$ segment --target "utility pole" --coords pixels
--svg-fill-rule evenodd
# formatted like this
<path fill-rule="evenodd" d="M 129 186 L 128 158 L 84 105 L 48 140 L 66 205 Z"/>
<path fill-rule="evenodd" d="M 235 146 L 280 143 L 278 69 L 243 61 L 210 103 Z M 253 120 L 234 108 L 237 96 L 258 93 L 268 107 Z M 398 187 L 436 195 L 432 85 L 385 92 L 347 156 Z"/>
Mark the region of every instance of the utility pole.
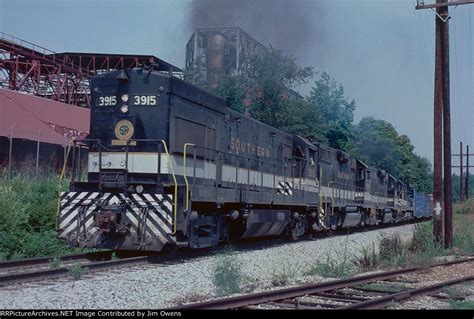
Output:
<path fill-rule="evenodd" d="M 441 157 L 443 157 L 444 164 L 444 216 L 445 248 L 452 248 L 452 186 L 451 163 L 451 137 L 450 114 L 449 51 L 449 14 L 448 7 L 465 4 L 474 3 L 474 0 L 453 0 L 448 2 L 447 0 L 438 0 L 433 4 L 426 4 L 421 0 L 417 0 L 416 9 L 436 9 L 436 30 L 435 75 L 435 95 L 434 118 L 434 171 L 433 194 L 435 205 L 435 216 L 434 231 L 435 239 L 439 244 L 441 240 L 441 209 L 440 205 L 441 197 Z M 443 156 L 441 154 L 441 143 L 443 146 Z M 442 123 L 442 139 L 441 136 L 441 121 Z"/>
<path fill-rule="evenodd" d="M 463 152 L 462 141 L 460 141 L 460 179 L 459 197 L 460 203 L 462 203 L 463 199 Z"/>
<path fill-rule="evenodd" d="M 469 145 L 466 145 L 466 173 L 465 190 L 465 199 L 468 200 L 469 198 L 469 156 L 471 156 L 471 154 L 469 154 Z M 472 155 L 474 155 L 473 153 Z"/>
<path fill-rule="evenodd" d="M 468 200 L 469 196 L 469 168 L 474 168 L 474 166 L 470 166 L 469 163 L 469 158 L 474 155 L 469 153 L 469 145 L 466 145 L 466 150 L 465 154 L 463 154 L 462 147 L 462 142 L 460 142 L 460 153 L 458 154 L 452 154 L 452 156 L 460 157 L 459 161 L 460 165 L 453 165 L 450 167 L 455 168 L 460 168 L 460 200 L 463 193 L 464 199 Z M 464 180 L 463 175 L 464 177 L 463 171 L 464 168 L 466 168 L 466 176 Z M 463 157 L 466 156 L 466 165 L 463 165 Z"/>
<path fill-rule="evenodd" d="M 442 134 L 443 106 L 443 89 L 442 77 L 441 30 L 443 22 L 440 18 L 435 17 L 436 34 L 435 43 L 435 61 L 434 106 L 434 175 L 433 184 L 434 216 L 434 236 L 437 243 L 441 243 L 443 227 L 442 210 L 443 206 L 442 201 L 442 165 L 443 161 L 442 154 L 443 154 L 442 147 L 443 143 Z"/>
<path fill-rule="evenodd" d="M 450 103 L 450 81 L 449 58 L 449 14 L 447 5 L 439 8 L 439 15 L 445 19 L 440 31 L 441 31 L 441 47 L 442 65 L 443 97 L 443 143 L 444 147 L 443 151 L 444 169 L 444 213 L 445 248 L 452 248 L 452 184 L 451 161 L 451 136 Z M 447 0 L 442 0 L 445 4 Z"/>

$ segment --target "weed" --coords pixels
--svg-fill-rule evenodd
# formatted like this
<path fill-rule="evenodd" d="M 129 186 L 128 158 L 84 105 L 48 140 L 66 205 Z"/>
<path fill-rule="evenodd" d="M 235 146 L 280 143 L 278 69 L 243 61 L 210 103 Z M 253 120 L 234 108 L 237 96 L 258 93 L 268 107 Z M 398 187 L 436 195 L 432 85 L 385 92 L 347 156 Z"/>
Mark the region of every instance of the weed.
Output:
<path fill-rule="evenodd" d="M 450 299 L 455 300 L 460 300 L 464 299 L 465 295 L 466 294 L 452 287 L 444 287 L 441 291 L 445 293 Z"/>
<path fill-rule="evenodd" d="M 435 240 L 433 233 L 433 220 L 432 222 L 419 224 L 415 225 L 414 237 L 412 245 L 410 249 L 412 253 L 410 257 L 410 262 L 414 264 L 427 264 L 432 262 L 435 257 L 442 256 L 444 253 L 443 247 L 443 243 L 438 244 Z"/>
<path fill-rule="evenodd" d="M 328 254 L 326 261 L 322 262 L 317 260 L 315 264 L 310 265 L 309 269 L 303 274 L 308 275 L 318 275 L 324 277 L 336 278 L 341 277 L 346 277 L 350 274 L 349 264 L 347 259 L 344 255 L 344 258 L 338 262 L 334 260 Z"/>
<path fill-rule="evenodd" d="M 241 264 L 237 258 L 237 257 L 232 254 L 232 250 L 233 249 L 229 248 L 217 258 L 216 264 L 214 265 L 213 274 L 213 283 L 215 287 L 216 291 L 218 295 L 225 295 L 237 293 L 241 292 L 241 285 L 242 279 Z"/>
<path fill-rule="evenodd" d="M 468 220 L 466 220 L 462 223 L 460 225 L 454 233 L 454 239 L 453 237 L 454 246 L 458 249 L 464 254 L 470 254 L 474 252 L 474 236 L 473 227 L 474 227 L 473 223 Z"/>
<path fill-rule="evenodd" d="M 474 309 L 474 301 L 451 301 L 450 304 L 451 309 L 470 309 L 470 310 Z"/>
<path fill-rule="evenodd" d="M 87 271 L 88 270 L 84 268 L 79 264 L 75 264 L 71 266 L 68 271 L 68 274 L 72 276 L 74 280 L 78 280 L 82 279 L 84 275 Z"/>
<path fill-rule="evenodd" d="M 383 265 L 392 266 L 403 266 L 406 262 L 406 250 L 403 245 L 400 235 L 397 233 L 395 234 L 382 236 L 380 241 L 379 252 L 379 259 Z"/>
<path fill-rule="evenodd" d="M 52 269 L 59 268 L 60 264 L 60 260 L 59 257 L 54 257 L 54 258 L 50 260 L 49 265 L 50 268 Z"/>
<path fill-rule="evenodd" d="M 402 284 L 393 283 L 395 284 L 389 284 L 383 283 L 385 284 L 373 283 L 366 283 L 368 284 L 363 284 L 356 286 L 357 289 L 366 290 L 368 291 L 383 292 L 397 293 L 401 292 L 407 288 L 402 285 Z"/>
<path fill-rule="evenodd" d="M 247 293 L 253 292 L 254 290 L 260 286 L 261 286 L 261 283 L 259 279 L 251 277 L 244 277 L 242 281 L 242 287 L 243 285 L 242 292 Z"/>
<path fill-rule="evenodd" d="M 366 247 L 362 247 L 362 256 L 358 258 L 354 261 L 354 263 L 360 270 L 365 271 L 370 271 L 376 269 L 380 264 L 380 259 L 376 253 L 375 247 L 375 243 L 372 243 L 372 250 Z"/>
<path fill-rule="evenodd" d="M 117 252 L 112 252 L 111 259 L 111 260 L 115 260 L 119 259 L 116 253 Z"/>
<path fill-rule="evenodd" d="M 454 210 L 456 214 L 461 214 L 461 215 L 474 213 L 474 199 L 472 198 L 470 199 L 463 201 L 465 202 L 455 204 L 454 206 Z"/>
<path fill-rule="evenodd" d="M 288 285 L 291 281 L 293 279 L 297 276 L 298 270 L 291 265 L 290 263 L 286 263 L 286 264 L 276 270 L 275 269 L 272 273 L 272 277 L 271 281 L 273 286 L 283 286 Z"/>

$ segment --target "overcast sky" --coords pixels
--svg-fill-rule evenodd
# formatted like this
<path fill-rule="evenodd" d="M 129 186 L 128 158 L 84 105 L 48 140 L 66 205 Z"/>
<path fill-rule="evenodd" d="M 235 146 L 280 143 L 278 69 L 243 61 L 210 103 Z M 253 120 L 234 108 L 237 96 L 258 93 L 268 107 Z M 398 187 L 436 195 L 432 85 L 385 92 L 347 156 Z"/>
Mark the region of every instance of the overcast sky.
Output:
<path fill-rule="evenodd" d="M 288 18 L 281 16 L 282 0 L 278 0 L 280 7 L 274 6 L 270 0 L 255 0 L 256 6 L 228 7 L 238 11 L 238 18 L 228 20 L 231 24 L 240 23 L 243 28 L 263 44 L 273 44 L 298 58 L 300 63 L 313 65 L 317 71 L 326 71 L 344 86 L 346 95 L 355 99 L 357 106 L 355 113 L 356 123 L 365 115 L 390 121 L 400 133 L 408 135 L 416 147 L 416 152 L 432 161 L 433 133 L 434 12 L 430 10 L 414 10 L 416 0 L 353 0 L 325 1 L 293 0 L 283 4 L 288 7 Z M 193 15 L 200 4 L 182 0 L 122 0 L 118 1 L 26 0 L 0 0 L 0 31 L 7 33 L 58 52 L 69 51 L 111 53 L 151 54 L 180 67 L 184 66 L 185 45 L 197 23 L 202 23 Z M 460 139 L 471 145 L 474 151 L 473 112 L 473 28 L 474 4 L 450 8 L 451 77 L 452 139 L 454 153 L 458 153 Z M 300 88 L 301 94 L 308 94 L 311 84 Z M 219 13 L 208 9 L 209 17 Z M 261 10 L 266 4 L 271 10 Z M 257 27 L 255 20 L 262 24 Z"/>

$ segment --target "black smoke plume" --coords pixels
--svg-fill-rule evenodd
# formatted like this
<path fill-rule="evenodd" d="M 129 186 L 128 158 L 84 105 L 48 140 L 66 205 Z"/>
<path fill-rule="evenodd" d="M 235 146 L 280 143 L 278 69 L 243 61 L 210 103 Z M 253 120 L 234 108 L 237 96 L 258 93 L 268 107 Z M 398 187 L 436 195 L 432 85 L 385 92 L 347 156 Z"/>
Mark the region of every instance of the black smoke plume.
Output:
<path fill-rule="evenodd" d="M 323 39 L 318 17 L 323 15 L 321 1 L 311 0 L 193 0 L 190 5 L 190 32 L 197 28 L 234 27 L 241 27 L 259 42 L 266 46 L 271 46 L 304 61 L 309 61 L 317 59 L 318 51 Z"/>

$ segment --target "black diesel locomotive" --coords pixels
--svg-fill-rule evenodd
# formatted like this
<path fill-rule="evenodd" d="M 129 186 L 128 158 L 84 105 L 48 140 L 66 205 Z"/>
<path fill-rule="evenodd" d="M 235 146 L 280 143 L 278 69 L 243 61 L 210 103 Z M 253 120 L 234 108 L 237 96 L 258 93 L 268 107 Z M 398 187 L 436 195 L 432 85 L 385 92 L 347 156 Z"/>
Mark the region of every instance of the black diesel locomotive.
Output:
<path fill-rule="evenodd" d="M 75 142 L 74 149 L 71 190 L 62 194 L 58 225 L 59 236 L 71 245 L 115 249 L 161 251 L 165 246 L 198 248 L 217 245 L 220 241 L 267 236 L 286 235 L 294 239 L 306 233 L 339 228 L 398 222 L 431 215 L 431 209 L 425 205 L 422 210 L 414 206 L 415 191 L 383 170 L 371 167 L 341 151 L 303 137 L 286 133 L 227 108 L 225 100 L 197 88 L 179 79 L 148 68 L 114 70 L 97 76 L 92 81 L 91 133 L 89 139 Z M 88 163 L 80 163 L 80 145 L 88 145 Z M 83 181 L 83 165 L 87 167 L 87 181 Z"/>

